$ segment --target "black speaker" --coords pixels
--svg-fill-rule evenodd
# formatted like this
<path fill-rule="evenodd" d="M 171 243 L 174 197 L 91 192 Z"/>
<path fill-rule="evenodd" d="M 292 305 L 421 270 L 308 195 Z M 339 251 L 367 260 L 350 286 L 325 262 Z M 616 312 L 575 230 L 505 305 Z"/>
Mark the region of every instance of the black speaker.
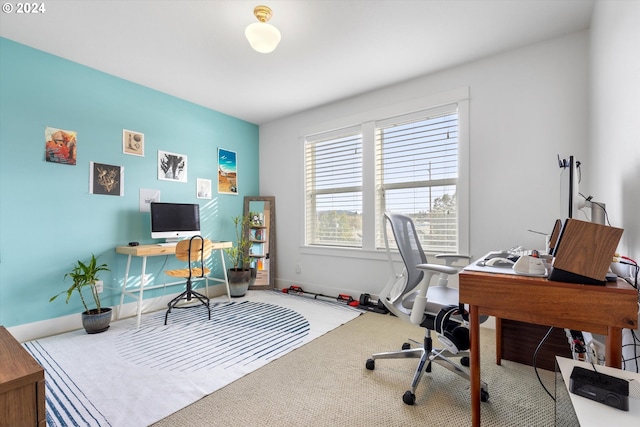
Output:
<path fill-rule="evenodd" d="M 628 394 L 629 396 L 629 385 L 628 381 L 591 370 L 575 366 L 570 377 L 570 391 L 575 394 L 604 404 L 624 411 L 629 411 Z"/>
<path fill-rule="evenodd" d="M 447 307 L 442 308 L 436 317 L 434 324 L 436 332 L 439 340 L 447 350 L 454 354 L 456 354 L 461 351 L 467 351 L 470 347 L 469 328 L 457 322 L 450 320 L 451 316 L 455 314 L 460 314 L 464 315 L 464 310 L 461 311 L 460 307 L 452 305 Z"/>

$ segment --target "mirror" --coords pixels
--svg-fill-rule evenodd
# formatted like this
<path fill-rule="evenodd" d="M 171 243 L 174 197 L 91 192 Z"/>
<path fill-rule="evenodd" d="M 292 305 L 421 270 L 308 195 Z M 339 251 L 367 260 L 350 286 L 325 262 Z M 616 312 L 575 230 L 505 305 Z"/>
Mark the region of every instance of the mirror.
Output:
<path fill-rule="evenodd" d="M 276 238 L 275 215 L 275 196 L 245 196 L 244 201 L 244 216 L 250 215 L 249 224 L 247 232 L 252 242 L 249 255 L 251 259 L 251 265 L 256 268 L 256 278 L 255 282 L 249 289 L 273 289 L 275 285 L 276 271 Z"/>

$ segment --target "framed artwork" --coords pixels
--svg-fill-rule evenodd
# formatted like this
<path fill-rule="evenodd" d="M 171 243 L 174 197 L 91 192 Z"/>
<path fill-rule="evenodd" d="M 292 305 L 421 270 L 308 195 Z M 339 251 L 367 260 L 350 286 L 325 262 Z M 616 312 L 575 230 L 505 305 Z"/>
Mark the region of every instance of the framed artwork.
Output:
<path fill-rule="evenodd" d="M 48 162 L 58 163 L 70 165 L 76 165 L 77 139 L 77 132 L 49 127 L 45 127 L 45 160 Z"/>
<path fill-rule="evenodd" d="M 133 155 L 144 157 L 144 134 L 137 132 L 123 129 L 123 153 Z"/>
<path fill-rule="evenodd" d="M 237 182 L 237 156 L 236 152 L 220 148 L 218 150 L 218 193 L 225 194 L 231 194 L 238 195 Z"/>
<path fill-rule="evenodd" d="M 211 180 L 207 179 L 197 178 L 197 198 L 202 199 L 212 199 L 212 184 Z"/>
<path fill-rule="evenodd" d="M 174 153 L 158 150 L 158 179 L 172 181 L 187 183 L 187 157 L 186 155 Z"/>
<path fill-rule="evenodd" d="M 124 196 L 124 187 L 123 183 L 124 179 L 124 167 L 91 162 L 90 163 L 90 186 L 89 190 L 90 194 L 96 194 L 120 196 Z"/>
<path fill-rule="evenodd" d="M 152 189 L 146 189 L 140 188 L 139 193 L 139 212 L 150 212 L 150 204 L 153 202 L 160 202 L 160 190 Z"/>

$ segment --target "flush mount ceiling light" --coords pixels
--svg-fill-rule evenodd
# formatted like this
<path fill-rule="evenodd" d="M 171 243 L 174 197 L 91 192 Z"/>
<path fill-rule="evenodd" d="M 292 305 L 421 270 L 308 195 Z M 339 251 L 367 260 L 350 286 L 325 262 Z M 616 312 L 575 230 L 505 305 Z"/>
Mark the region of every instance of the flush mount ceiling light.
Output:
<path fill-rule="evenodd" d="M 245 35 L 253 49 L 261 53 L 269 53 L 275 50 L 281 39 L 280 31 L 276 27 L 266 22 L 272 17 L 272 11 L 269 7 L 261 5 L 256 7 L 254 10 L 254 14 L 259 22 L 248 25 L 245 31 Z"/>

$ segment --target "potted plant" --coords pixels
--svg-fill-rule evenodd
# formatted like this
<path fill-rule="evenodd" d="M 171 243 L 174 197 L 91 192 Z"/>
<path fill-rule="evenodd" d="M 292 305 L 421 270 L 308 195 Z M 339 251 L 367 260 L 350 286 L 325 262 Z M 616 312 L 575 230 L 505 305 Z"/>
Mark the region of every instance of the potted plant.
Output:
<path fill-rule="evenodd" d="M 249 250 L 252 244 L 246 233 L 247 227 L 250 220 L 249 216 L 238 215 L 232 219 L 234 224 L 236 235 L 236 242 L 235 246 L 225 249 L 228 256 L 233 267 L 229 268 L 227 274 L 230 287 L 230 292 L 232 297 L 240 297 L 245 295 L 248 288 L 251 277 Z"/>
<path fill-rule="evenodd" d="M 103 332 L 108 330 L 112 315 L 112 308 L 108 307 L 101 307 L 100 298 L 96 286 L 96 282 L 98 279 L 98 273 L 102 271 L 110 271 L 105 263 L 98 265 L 96 256 L 92 254 L 91 259 L 88 263 L 84 263 L 78 259 L 71 271 L 65 274 L 64 279 L 69 277 L 74 281 L 69 288 L 50 298 L 50 302 L 54 300 L 59 296 L 66 293 L 66 303 L 68 303 L 74 291 L 77 291 L 79 295 L 85 310 L 82 314 L 82 322 L 86 332 L 90 334 Z M 95 303 L 96 308 L 89 309 L 82 291 L 84 287 L 88 287 Z"/>

